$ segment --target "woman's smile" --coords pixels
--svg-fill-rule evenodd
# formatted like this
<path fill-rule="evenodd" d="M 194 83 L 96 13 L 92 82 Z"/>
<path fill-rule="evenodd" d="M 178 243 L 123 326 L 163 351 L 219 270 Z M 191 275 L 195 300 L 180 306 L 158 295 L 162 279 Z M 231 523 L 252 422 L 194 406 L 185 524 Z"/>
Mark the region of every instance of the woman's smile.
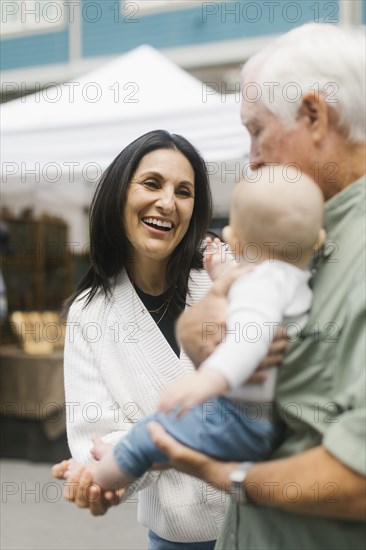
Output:
<path fill-rule="evenodd" d="M 166 233 L 172 230 L 174 226 L 172 222 L 172 221 L 154 216 L 151 217 L 147 216 L 142 219 L 142 222 L 146 225 L 148 229 L 154 231 L 158 233 Z"/>

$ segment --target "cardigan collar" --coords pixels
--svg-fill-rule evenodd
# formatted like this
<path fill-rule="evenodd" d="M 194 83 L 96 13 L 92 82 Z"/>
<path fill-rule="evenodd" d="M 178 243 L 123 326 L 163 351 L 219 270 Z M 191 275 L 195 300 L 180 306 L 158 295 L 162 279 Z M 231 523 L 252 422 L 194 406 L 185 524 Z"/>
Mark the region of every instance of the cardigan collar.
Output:
<path fill-rule="evenodd" d="M 144 306 L 136 292 L 125 270 L 124 269 L 117 279 L 113 294 L 113 307 L 123 324 L 123 334 L 127 334 L 123 341 L 129 345 L 129 351 L 133 360 L 141 360 L 154 371 L 157 369 L 167 385 L 177 378 L 177 372 L 192 372 L 195 367 L 182 349 L 178 358 L 155 322 Z M 207 274 L 201 271 L 191 270 L 187 303 L 188 307 L 202 297 L 202 291 L 200 283 L 202 277 L 207 278 Z"/>

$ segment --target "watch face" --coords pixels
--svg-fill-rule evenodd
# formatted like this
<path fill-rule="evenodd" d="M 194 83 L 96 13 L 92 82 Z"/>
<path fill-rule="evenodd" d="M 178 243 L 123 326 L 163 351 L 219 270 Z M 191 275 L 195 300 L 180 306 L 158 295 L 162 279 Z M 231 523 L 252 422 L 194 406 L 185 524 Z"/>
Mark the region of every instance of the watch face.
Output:
<path fill-rule="evenodd" d="M 250 469 L 253 464 L 254 463 L 248 462 L 244 462 L 240 464 L 239 463 L 236 469 L 231 473 L 230 477 L 232 482 L 243 482 L 245 479 L 249 469 Z"/>
<path fill-rule="evenodd" d="M 236 471 L 233 471 L 230 477 L 231 477 L 231 481 L 234 483 L 242 483 L 245 479 L 246 475 L 246 471 L 238 470 L 234 470 Z"/>

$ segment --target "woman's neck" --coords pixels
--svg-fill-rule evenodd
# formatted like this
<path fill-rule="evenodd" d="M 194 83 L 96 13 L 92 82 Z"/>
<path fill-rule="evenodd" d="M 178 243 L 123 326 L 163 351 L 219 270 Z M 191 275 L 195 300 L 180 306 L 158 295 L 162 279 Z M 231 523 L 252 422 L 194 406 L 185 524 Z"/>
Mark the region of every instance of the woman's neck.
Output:
<path fill-rule="evenodd" d="M 139 259 L 138 261 L 132 262 L 127 266 L 127 272 L 133 284 L 134 284 L 145 293 L 156 296 L 162 294 L 166 289 L 166 272 L 167 262 L 153 261 L 150 259 Z"/>

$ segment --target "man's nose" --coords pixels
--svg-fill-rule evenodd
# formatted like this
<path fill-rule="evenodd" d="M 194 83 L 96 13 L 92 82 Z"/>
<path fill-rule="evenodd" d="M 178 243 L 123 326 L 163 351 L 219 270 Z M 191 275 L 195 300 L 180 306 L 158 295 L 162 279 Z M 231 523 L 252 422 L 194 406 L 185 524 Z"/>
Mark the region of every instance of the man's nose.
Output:
<path fill-rule="evenodd" d="M 255 170 L 259 169 L 262 165 L 263 163 L 260 156 L 258 149 L 258 148 L 252 145 L 250 151 L 249 160 L 250 168 L 251 170 Z"/>
<path fill-rule="evenodd" d="M 253 171 L 258 170 L 262 165 L 263 164 L 258 158 L 254 159 L 250 158 L 249 162 L 250 168 Z"/>

